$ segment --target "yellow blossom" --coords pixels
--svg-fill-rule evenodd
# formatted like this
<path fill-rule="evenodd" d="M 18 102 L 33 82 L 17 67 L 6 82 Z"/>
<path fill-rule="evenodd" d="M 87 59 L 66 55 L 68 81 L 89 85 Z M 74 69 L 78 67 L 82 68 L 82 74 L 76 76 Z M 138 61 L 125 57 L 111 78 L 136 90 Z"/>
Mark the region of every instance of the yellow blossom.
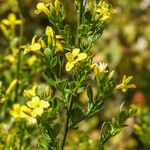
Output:
<path fill-rule="evenodd" d="M 60 41 L 61 38 L 62 40 L 62 36 L 60 35 L 58 35 L 54 36 L 54 32 L 52 28 L 49 26 L 47 26 L 45 32 L 45 33 L 48 37 L 48 43 L 52 45 L 52 46 L 56 46 L 58 52 L 63 52 L 64 50 L 62 45 Z"/>
<path fill-rule="evenodd" d="M 32 109 L 31 113 L 32 117 L 37 117 L 38 115 L 41 116 L 43 112 L 43 109 L 49 107 L 49 103 L 48 102 L 44 100 L 39 100 L 41 99 L 37 96 L 33 96 L 35 97 L 32 97 L 32 100 L 27 102 L 27 106 Z"/>
<path fill-rule="evenodd" d="M 24 105 L 21 106 L 21 105 L 17 103 L 13 105 L 13 109 L 9 111 L 10 115 L 15 119 L 17 120 L 24 119 L 27 121 L 28 121 L 29 124 L 35 124 L 36 123 L 36 119 L 31 116 L 31 109 Z"/>
<path fill-rule="evenodd" d="M 111 18 L 111 16 L 114 12 L 114 10 L 112 9 L 110 9 L 110 5 L 103 1 L 101 1 L 98 5 L 98 7 L 96 11 L 97 11 L 100 17 L 101 22 L 102 21 L 106 21 L 106 20 Z"/>
<path fill-rule="evenodd" d="M 60 0 L 56 0 L 54 1 L 54 5 L 57 15 L 58 15 L 60 11 L 61 5 L 59 1 Z"/>
<path fill-rule="evenodd" d="M 23 95 L 27 98 L 29 99 L 33 97 L 34 95 L 35 97 L 35 93 L 37 86 L 37 84 L 36 84 L 30 89 L 24 90 Z"/>
<path fill-rule="evenodd" d="M 135 84 L 127 84 L 132 80 L 133 76 L 126 77 L 126 74 L 125 76 L 124 74 L 122 83 L 116 86 L 116 89 L 120 89 L 124 92 L 128 91 L 127 90 L 127 89 L 132 88 L 136 88 Z"/>
<path fill-rule="evenodd" d="M 53 29 L 49 26 L 47 26 L 45 32 L 45 33 L 48 37 L 48 43 L 52 44 L 53 46 L 54 42 L 54 33 Z"/>
<path fill-rule="evenodd" d="M 114 75 L 114 71 L 111 71 L 108 76 L 109 80 L 111 80 Z"/>
<path fill-rule="evenodd" d="M 48 16 L 50 15 L 50 11 L 47 7 L 49 6 L 47 5 L 46 5 L 43 3 L 38 3 L 36 7 L 38 8 L 35 10 L 36 15 L 37 14 L 39 14 L 43 12 Z"/>
<path fill-rule="evenodd" d="M 18 103 L 13 105 L 13 109 L 11 110 L 10 111 L 11 116 L 12 116 L 16 119 L 23 119 L 24 117 L 24 119 L 28 116 L 23 112 L 22 108 L 24 108 L 19 104 Z"/>
<path fill-rule="evenodd" d="M 2 103 L 6 102 L 7 98 L 5 95 L 1 95 L 3 96 L 0 98 L 0 103 Z"/>
<path fill-rule="evenodd" d="M 15 87 L 17 83 L 17 79 L 14 79 L 10 84 L 6 91 L 6 96 L 10 94 L 11 92 Z"/>
<path fill-rule="evenodd" d="M 24 45 L 23 45 L 20 47 L 24 49 L 24 54 L 26 54 L 32 51 L 38 54 L 42 55 L 42 54 L 41 50 L 40 52 L 41 46 L 39 43 L 35 42 L 35 40 L 37 36 L 36 34 L 32 39 L 31 46 L 30 44 Z"/>
<path fill-rule="evenodd" d="M 28 66 L 32 66 L 35 62 L 37 59 L 38 58 L 34 55 L 30 57 L 29 57 L 26 62 L 28 65 Z"/>
<path fill-rule="evenodd" d="M 42 48 L 46 48 L 46 44 L 42 38 L 39 38 L 37 42 L 41 45 Z"/>
<path fill-rule="evenodd" d="M 96 76 L 100 73 L 103 72 L 107 72 L 106 67 L 107 69 L 107 65 L 108 64 L 104 63 L 98 62 L 100 63 L 95 63 L 91 65 L 91 69 L 95 70 L 94 71 L 94 75 Z"/>
<path fill-rule="evenodd" d="M 15 14 L 13 13 L 11 13 L 9 14 L 7 19 L 3 19 L 2 22 L 4 25 L 10 26 L 11 29 L 14 33 L 15 29 L 15 26 L 18 25 L 22 24 L 22 20 L 17 19 Z"/>
<path fill-rule="evenodd" d="M 75 49 L 74 48 L 72 52 L 73 53 L 69 52 L 65 54 L 68 62 L 67 61 L 66 67 L 66 71 L 70 71 L 78 62 L 87 58 L 87 54 L 85 53 L 80 53 L 80 49 L 76 48 Z"/>
<path fill-rule="evenodd" d="M 4 60 L 10 62 L 12 64 L 16 64 L 16 58 L 12 55 L 10 54 L 6 56 L 5 55 Z"/>

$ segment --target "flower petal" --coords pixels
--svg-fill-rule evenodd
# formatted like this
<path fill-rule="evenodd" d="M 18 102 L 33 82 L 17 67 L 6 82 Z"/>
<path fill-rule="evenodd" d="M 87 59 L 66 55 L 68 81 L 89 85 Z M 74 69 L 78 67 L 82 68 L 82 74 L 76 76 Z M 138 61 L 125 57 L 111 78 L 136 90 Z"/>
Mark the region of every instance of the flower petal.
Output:
<path fill-rule="evenodd" d="M 73 54 L 69 52 L 65 54 L 67 60 L 71 62 L 72 61 L 74 60 Z"/>
<path fill-rule="evenodd" d="M 41 108 L 45 108 L 49 107 L 49 103 L 47 101 L 41 100 L 40 102 L 40 106 Z"/>
<path fill-rule="evenodd" d="M 37 43 L 36 43 L 32 45 L 31 46 L 31 50 L 35 51 L 40 49 L 41 47 L 41 45 Z"/>
<path fill-rule="evenodd" d="M 27 102 L 27 106 L 31 108 L 35 108 L 39 106 L 39 104 L 40 100 L 38 96 L 36 96 L 32 98 L 32 100 Z"/>
<path fill-rule="evenodd" d="M 74 50 L 73 48 L 72 55 L 75 57 L 79 54 L 80 50 L 79 48 L 75 48 Z"/>
<path fill-rule="evenodd" d="M 66 68 L 65 66 L 66 71 L 70 71 L 74 66 L 74 63 L 68 62 L 67 61 Z"/>
<path fill-rule="evenodd" d="M 129 83 L 133 78 L 133 76 L 129 76 L 125 81 L 125 83 Z"/>
<path fill-rule="evenodd" d="M 31 113 L 32 117 L 36 117 L 38 114 L 40 117 L 43 112 L 43 108 L 38 107 L 34 109 Z"/>
<path fill-rule="evenodd" d="M 81 53 L 77 56 L 79 57 L 77 58 L 79 61 L 87 58 L 87 54 L 85 53 Z"/>

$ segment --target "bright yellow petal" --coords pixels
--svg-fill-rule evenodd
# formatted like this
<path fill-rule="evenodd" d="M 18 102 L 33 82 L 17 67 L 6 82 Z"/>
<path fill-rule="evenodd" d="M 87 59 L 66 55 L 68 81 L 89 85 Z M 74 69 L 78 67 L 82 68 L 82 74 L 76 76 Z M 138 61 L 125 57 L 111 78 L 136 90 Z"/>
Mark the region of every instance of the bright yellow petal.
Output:
<path fill-rule="evenodd" d="M 72 61 L 74 60 L 73 54 L 70 52 L 69 52 L 65 54 L 67 60 L 71 62 Z"/>
<path fill-rule="evenodd" d="M 66 67 L 65 66 L 66 71 L 70 71 L 74 66 L 74 64 L 69 62 L 67 62 Z"/>
<path fill-rule="evenodd" d="M 87 54 L 85 53 L 81 53 L 77 56 L 79 57 L 77 58 L 79 61 L 87 58 Z"/>
<path fill-rule="evenodd" d="M 20 25 L 18 24 L 22 24 L 22 21 L 20 20 L 16 20 L 15 24 Z"/>
<path fill-rule="evenodd" d="M 38 107 L 34 109 L 31 113 L 32 117 L 36 117 L 38 114 L 40 117 L 43 112 L 43 108 Z"/>
<path fill-rule="evenodd" d="M 5 19 L 4 20 L 3 18 L 2 23 L 6 25 L 10 25 L 11 24 L 9 20 Z"/>
<path fill-rule="evenodd" d="M 47 26 L 45 32 L 46 35 L 49 36 L 54 37 L 54 33 L 51 27 L 49 26 Z"/>
<path fill-rule="evenodd" d="M 95 65 L 94 70 L 94 75 L 97 76 L 99 72 L 98 66 L 97 68 Z"/>
<path fill-rule="evenodd" d="M 16 15 L 12 13 L 11 12 L 8 16 L 8 20 L 12 21 L 13 22 L 17 21 L 16 20 Z"/>
<path fill-rule="evenodd" d="M 36 43 L 31 46 L 31 50 L 35 51 L 40 49 L 41 47 L 41 45 L 37 43 Z"/>
<path fill-rule="evenodd" d="M 29 45 L 22 45 L 21 48 L 24 49 L 24 53 L 22 54 L 26 54 L 30 52 L 31 50 L 31 46 Z"/>
<path fill-rule="evenodd" d="M 37 36 L 36 34 L 32 39 L 31 44 L 32 46 L 35 42 L 35 40 Z"/>
<path fill-rule="evenodd" d="M 35 108 L 39 106 L 39 104 L 40 100 L 38 96 L 36 96 L 32 98 L 32 100 L 27 102 L 27 106 L 31 108 Z"/>
<path fill-rule="evenodd" d="M 73 48 L 72 55 L 75 57 L 79 54 L 80 50 L 79 48 L 75 48 L 74 50 Z"/>
<path fill-rule="evenodd" d="M 125 81 L 125 83 L 129 83 L 133 78 L 133 76 L 129 76 Z"/>
<path fill-rule="evenodd" d="M 127 77 L 126 76 L 125 74 L 123 77 L 123 83 L 125 83 Z"/>
<path fill-rule="evenodd" d="M 56 45 L 58 53 L 59 52 L 63 52 L 64 51 L 63 47 L 59 41 L 56 41 Z"/>
<path fill-rule="evenodd" d="M 49 107 L 49 103 L 47 101 L 41 100 L 40 102 L 40 106 L 41 108 L 45 108 Z"/>

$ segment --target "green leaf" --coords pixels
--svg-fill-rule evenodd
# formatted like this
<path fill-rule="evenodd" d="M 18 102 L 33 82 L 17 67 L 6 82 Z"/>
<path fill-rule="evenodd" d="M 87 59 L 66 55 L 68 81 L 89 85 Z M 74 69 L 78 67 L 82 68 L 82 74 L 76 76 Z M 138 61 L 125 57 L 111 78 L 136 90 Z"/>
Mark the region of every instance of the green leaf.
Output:
<path fill-rule="evenodd" d="M 70 34 L 71 36 L 71 27 L 69 25 L 65 25 L 63 32 L 63 35 L 64 39 L 70 43 L 71 39 Z"/>
<path fill-rule="evenodd" d="M 85 115 L 83 111 L 80 107 L 76 107 L 72 109 L 70 113 L 71 125 L 71 126 L 75 126 L 85 118 Z"/>
<path fill-rule="evenodd" d="M 57 56 L 53 57 L 50 63 L 50 67 L 52 67 L 52 68 L 56 66 L 57 64 L 57 57 L 55 57 Z"/>
<path fill-rule="evenodd" d="M 55 80 L 54 80 L 46 75 L 47 74 L 43 73 L 43 77 L 46 81 L 47 82 L 52 86 L 55 86 L 56 83 Z"/>
<path fill-rule="evenodd" d="M 53 124 L 55 125 L 50 125 L 48 128 L 48 133 L 52 141 L 56 141 L 55 140 L 59 133 L 60 129 L 60 125 L 58 124 Z"/>
<path fill-rule="evenodd" d="M 93 90 L 91 86 L 89 85 L 87 89 L 87 95 L 89 99 L 89 103 L 93 103 Z"/>
<path fill-rule="evenodd" d="M 48 144 L 50 141 L 50 139 L 48 135 L 47 134 L 43 134 L 38 140 L 39 146 L 39 150 L 48 150 Z"/>

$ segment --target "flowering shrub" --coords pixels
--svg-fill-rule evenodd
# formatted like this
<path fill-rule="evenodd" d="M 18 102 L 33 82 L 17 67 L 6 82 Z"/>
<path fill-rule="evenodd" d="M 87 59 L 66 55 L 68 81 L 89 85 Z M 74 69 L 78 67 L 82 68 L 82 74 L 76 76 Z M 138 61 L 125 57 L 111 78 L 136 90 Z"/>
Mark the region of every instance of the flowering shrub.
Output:
<path fill-rule="evenodd" d="M 101 0 L 96 1 L 90 0 L 87 3 L 83 0 L 75 0 L 74 6 L 76 11 L 77 25 L 72 26 L 64 21 L 67 15 L 64 2 L 57 0 L 46 3 L 38 3 L 36 7 L 35 14 L 39 15 L 42 14 L 46 15 L 49 22 L 42 35 L 34 35 L 30 43 L 31 44 L 23 44 L 22 41 L 24 21 L 20 4 L 18 2 L 20 17 L 18 20 L 15 14 L 9 14 L 7 19 L 1 20 L 0 28 L 8 42 L 9 48 L 9 54 L 3 59 L 10 63 L 9 69 L 13 70 L 10 81 L 12 81 L 8 87 L 3 85 L 3 81 L 0 82 L 0 106 L 2 125 L 1 123 L 1 128 L 5 128 L 6 133 L 2 133 L 1 138 L 4 134 L 8 140 L 0 140 L 1 148 L 20 149 L 31 149 L 38 145 L 38 149 L 45 150 L 47 149 L 52 150 L 66 149 L 70 146 L 67 142 L 69 131 L 78 130 L 80 123 L 90 118 L 102 110 L 107 97 L 121 89 L 124 93 L 130 88 L 135 88 L 136 86 L 130 83 L 133 77 L 124 75 L 121 83 L 118 85 L 114 70 L 110 70 L 108 64 L 101 62 L 96 62 L 93 60 L 94 54 L 92 54 L 91 49 L 96 43 L 102 34 L 106 24 L 115 12 L 111 5 Z M 103 122 L 100 131 L 99 138 L 96 142 L 95 149 L 104 149 L 104 144 L 112 137 L 118 134 L 125 125 L 125 121 L 136 113 L 136 109 L 132 108 L 128 110 L 123 110 L 123 103 L 120 108 L 113 118 L 108 122 Z M 84 92 L 86 93 L 88 100 L 85 107 L 82 107 L 79 102 L 79 96 Z M 34 84 L 29 78 L 36 78 L 36 74 L 42 74 Z M 38 144 L 32 145 L 33 138 L 31 135 L 35 137 L 38 135 Z M 20 37 L 17 37 L 16 32 L 16 26 L 20 24 Z M 95 86 L 98 94 L 94 95 L 94 90 Z M 7 115 L 9 115 L 8 120 L 4 121 Z M 9 125 L 5 127 L 7 121 Z M 11 78 L 15 75 L 15 79 Z M 26 85 L 30 86 L 29 89 Z"/>

